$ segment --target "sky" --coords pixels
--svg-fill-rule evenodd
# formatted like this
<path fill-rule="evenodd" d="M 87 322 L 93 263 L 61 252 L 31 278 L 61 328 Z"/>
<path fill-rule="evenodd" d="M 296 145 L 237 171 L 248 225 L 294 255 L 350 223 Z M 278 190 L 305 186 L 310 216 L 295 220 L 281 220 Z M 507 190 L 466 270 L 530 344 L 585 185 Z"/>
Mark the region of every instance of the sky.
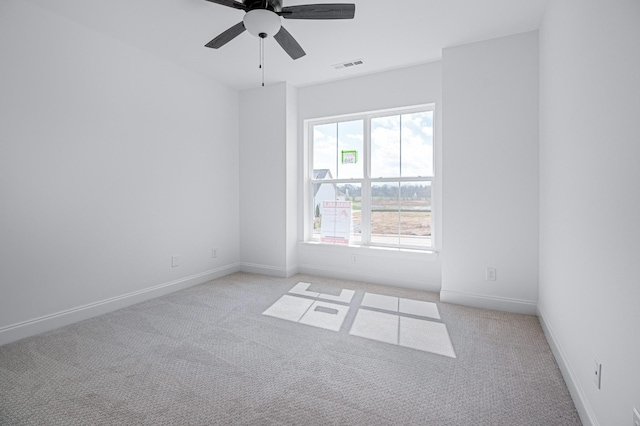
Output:
<path fill-rule="evenodd" d="M 371 178 L 385 177 L 433 176 L 433 111 L 379 117 L 371 119 Z M 313 130 L 314 147 L 313 169 L 330 169 L 332 177 L 338 179 L 363 178 L 364 170 L 363 152 L 364 144 L 364 120 L 356 120 L 344 122 L 316 125 Z M 358 154 L 357 164 L 341 164 L 341 152 L 355 150 Z"/>

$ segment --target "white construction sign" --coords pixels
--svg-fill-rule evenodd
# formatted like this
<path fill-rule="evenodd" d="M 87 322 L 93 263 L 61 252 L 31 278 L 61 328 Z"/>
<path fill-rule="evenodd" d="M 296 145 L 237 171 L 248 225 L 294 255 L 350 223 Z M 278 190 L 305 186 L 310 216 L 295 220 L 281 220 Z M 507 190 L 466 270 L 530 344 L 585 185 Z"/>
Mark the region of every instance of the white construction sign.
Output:
<path fill-rule="evenodd" d="M 321 242 L 326 242 L 342 244 L 348 244 L 350 239 L 352 210 L 352 201 L 323 201 L 322 211 L 321 234 Z"/>

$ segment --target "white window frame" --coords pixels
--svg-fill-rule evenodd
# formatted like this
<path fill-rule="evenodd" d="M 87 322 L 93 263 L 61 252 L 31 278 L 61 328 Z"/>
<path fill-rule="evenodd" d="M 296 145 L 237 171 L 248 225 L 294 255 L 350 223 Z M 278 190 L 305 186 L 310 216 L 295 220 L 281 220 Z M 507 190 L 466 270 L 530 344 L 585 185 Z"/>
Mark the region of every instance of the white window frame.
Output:
<path fill-rule="evenodd" d="M 304 218 L 303 222 L 304 230 L 304 242 L 321 244 L 329 246 L 338 246 L 330 243 L 320 243 L 319 237 L 314 238 L 313 225 L 314 210 L 313 185 L 320 183 L 345 184 L 361 184 L 361 242 L 350 242 L 350 246 L 361 247 L 373 247 L 403 249 L 431 252 L 436 251 L 435 228 L 436 221 L 434 217 L 436 209 L 434 205 L 436 198 L 436 191 L 435 182 L 437 173 L 435 152 L 436 138 L 436 105 L 432 103 L 422 105 L 373 111 L 353 114 L 304 120 L 305 161 L 304 180 Z M 433 176 L 375 178 L 371 178 L 371 119 L 393 115 L 402 115 L 427 111 L 433 112 L 433 137 L 432 144 Z M 418 246 L 403 244 L 371 243 L 371 183 L 430 182 L 431 190 L 431 246 Z M 313 179 L 313 127 L 319 125 L 353 121 L 355 120 L 364 120 L 363 134 L 364 139 L 362 159 L 366 165 L 363 178 L 335 179 Z"/>

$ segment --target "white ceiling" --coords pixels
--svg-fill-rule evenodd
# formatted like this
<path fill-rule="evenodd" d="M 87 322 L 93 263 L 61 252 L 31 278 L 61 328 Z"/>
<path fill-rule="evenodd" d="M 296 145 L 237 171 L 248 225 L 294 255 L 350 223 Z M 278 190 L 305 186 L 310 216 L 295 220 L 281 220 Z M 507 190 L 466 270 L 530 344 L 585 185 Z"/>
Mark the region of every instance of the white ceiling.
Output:
<path fill-rule="evenodd" d="M 294 62 L 273 39 L 267 39 L 265 45 L 265 84 L 285 81 L 300 86 L 418 64 L 440 59 L 442 48 L 538 29 L 548 0 L 344 0 L 356 4 L 355 19 L 334 21 L 282 20 L 284 25 L 308 54 Z M 242 20 L 243 11 L 200 0 L 29 0 L 30 2 L 126 43 L 239 90 L 258 87 L 262 81 L 259 67 L 259 40 L 246 32 L 218 50 L 206 48 L 205 44 L 223 31 Z M 314 3 L 336 3 L 342 0 L 283 0 L 284 6 Z M 365 64 L 336 71 L 332 65 L 361 58 Z"/>

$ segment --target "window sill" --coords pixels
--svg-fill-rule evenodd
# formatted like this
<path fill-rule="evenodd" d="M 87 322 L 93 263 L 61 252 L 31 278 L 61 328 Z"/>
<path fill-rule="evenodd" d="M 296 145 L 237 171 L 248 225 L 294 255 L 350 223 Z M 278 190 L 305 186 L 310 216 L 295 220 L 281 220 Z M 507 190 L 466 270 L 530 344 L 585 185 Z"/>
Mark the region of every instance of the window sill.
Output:
<path fill-rule="evenodd" d="M 299 242 L 302 249 L 309 249 L 315 251 L 333 252 L 340 251 L 347 252 L 351 254 L 358 254 L 375 257 L 393 258 L 397 257 L 406 258 L 413 258 L 434 261 L 438 258 L 438 252 L 435 248 L 423 249 L 399 248 L 389 247 L 350 245 L 329 244 L 316 241 Z"/>

